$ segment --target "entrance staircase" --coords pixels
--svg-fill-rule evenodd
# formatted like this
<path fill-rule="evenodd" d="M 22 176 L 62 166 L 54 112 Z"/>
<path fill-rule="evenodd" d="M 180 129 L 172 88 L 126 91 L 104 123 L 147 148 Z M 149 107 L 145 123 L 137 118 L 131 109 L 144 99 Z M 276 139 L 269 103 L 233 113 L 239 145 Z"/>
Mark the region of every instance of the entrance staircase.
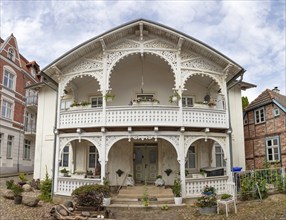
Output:
<path fill-rule="evenodd" d="M 111 206 L 121 205 L 134 206 L 142 205 L 143 203 L 142 198 L 145 191 L 147 191 L 149 200 L 151 205 L 173 204 L 174 204 L 174 197 L 171 188 L 159 187 L 157 187 L 153 185 L 141 185 L 137 186 L 129 187 L 122 188 L 119 192 L 117 196 L 113 196 L 111 202 Z"/>

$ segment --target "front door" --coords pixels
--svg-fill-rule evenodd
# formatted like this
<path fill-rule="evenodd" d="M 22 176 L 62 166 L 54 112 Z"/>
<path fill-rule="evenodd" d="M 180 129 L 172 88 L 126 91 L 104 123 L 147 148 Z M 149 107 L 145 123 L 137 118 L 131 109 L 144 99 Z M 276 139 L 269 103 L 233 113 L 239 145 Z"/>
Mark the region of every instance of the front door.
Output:
<path fill-rule="evenodd" d="M 157 145 L 149 145 L 145 144 L 147 145 L 136 145 L 134 148 L 134 158 L 135 176 L 135 180 L 137 183 L 140 182 L 149 182 L 153 182 L 156 180 L 157 172 Z"/>

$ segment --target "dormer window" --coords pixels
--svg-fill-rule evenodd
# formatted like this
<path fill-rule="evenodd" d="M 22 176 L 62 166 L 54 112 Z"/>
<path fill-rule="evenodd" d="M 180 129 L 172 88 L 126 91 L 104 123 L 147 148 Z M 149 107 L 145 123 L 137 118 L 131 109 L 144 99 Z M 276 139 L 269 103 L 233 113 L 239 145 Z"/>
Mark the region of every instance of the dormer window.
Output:
<path fill-rule="evenodd" d="M 36 74 L 36 71 L 34 67 L 31 67 L 31 74 L 34 78 Z"/>
<path fill-rule="evenodd" d="M 14 52 L 13 48 L 9 48 L 8 51 L 8 59 L 12 60 L 13 62 L 15 57 L 15 52 Z"/>

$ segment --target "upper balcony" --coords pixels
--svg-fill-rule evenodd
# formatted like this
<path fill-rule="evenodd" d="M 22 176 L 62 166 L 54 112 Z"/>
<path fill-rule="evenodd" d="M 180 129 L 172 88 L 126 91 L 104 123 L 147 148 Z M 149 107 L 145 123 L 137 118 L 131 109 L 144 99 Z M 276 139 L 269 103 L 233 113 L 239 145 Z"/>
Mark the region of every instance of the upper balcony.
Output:
<path fill-rule="evenodd" d="M 24 129 L 25 135 L 30 135 L 35 136 L 36 134 L 36 124 L 34 123 L 27 123 L 29 124 L 25 124 Z"/>
<path fill-rule="evenodd" d="M 37 110 L 38 100 L 38 96 L 36 95 L 28 95 L 30 96 L 26 96 L 26 107 L 34 110 Z"/>
<path fill-rule="evenodd" d="M 60 100 L 58 129 L 76 128 L 130 126 L 158 126 L 206 128 L 228 129 L 228 114 L 226 108 L 226 101 L 225 89 L 226 85 L 222 77 L 218 78 L 214 75 L 201 73 L 187 76 L 181 76 L 175 75 L 167 64 L 161 59 L 155 56 L 149 55 L 145 55 L 143 59 L 138 54 L 130 56 L 117 64 L 112 73 L 108 77 L 108 84 L 97 75 L 93 77 L 92 73 L 79 75 L 73 73 L 67 76 L 60 84 Z M 109 103 L 110 94 L 115 95 L 113 101 Z M 85 106 L 77 105 L 84 102 Z"/>

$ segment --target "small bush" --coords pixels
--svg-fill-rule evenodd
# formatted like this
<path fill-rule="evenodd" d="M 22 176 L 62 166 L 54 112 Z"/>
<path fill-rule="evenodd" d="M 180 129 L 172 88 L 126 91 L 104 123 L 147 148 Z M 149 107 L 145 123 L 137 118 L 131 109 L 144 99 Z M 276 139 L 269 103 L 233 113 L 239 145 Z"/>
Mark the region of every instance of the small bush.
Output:
<path fill-rule="evenodd" d="M 47 171 L 47 167 L 46 170 L 46 172 L 45 179 L 41 182 L 40 187 L 41 194 L 37 197 L 40 199 L 46 202 L 51 202 L 52 200 L 51 192 L 52 188 L 52 179 L 50 179 Z"/>
<path fill-rule="evenodd" d="M 100 185 L 97 184 L 93 185 L 88 185 L 82 186 L 76 189 L 72 192 L 72 195 L 75 200 L 76 204 L 79 206 L 91 206 L 98 207 L 102 205 L 103 198 L 108 196 L 110 193 L 109 187 L 106 185 Z"/>
<path fill-rule="evenodd" d="M 19 173 L 19 178 L 21 181 L 22 182 L 27 182 L 28 180 L 25 174 L 26 173 Z"/>
<path fill-rule="evenodd" d="M 14 181 L 12 178 L 11 180 L 7 180 L 6 183 L 7 190 L 8 189 L 12 189 L 13 183 L 14 185 Z"/>

